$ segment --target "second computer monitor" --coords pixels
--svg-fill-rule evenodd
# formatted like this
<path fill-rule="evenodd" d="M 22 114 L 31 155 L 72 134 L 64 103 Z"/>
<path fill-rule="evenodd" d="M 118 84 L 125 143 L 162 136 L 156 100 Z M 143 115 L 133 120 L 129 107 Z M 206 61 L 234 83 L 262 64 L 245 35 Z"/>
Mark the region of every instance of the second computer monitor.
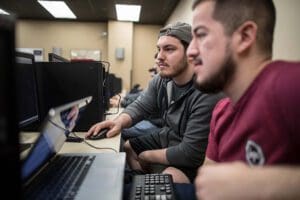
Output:
<path fill-rule="evenodd" d="M 63 104 L 72 101 L 79 99 L 86 96 L 92 96 L 93 100 L 86 109 L 75 129 L 75 131 L 87 131 L 93 124 L 103 120 L 104 107 L 103 102 L 103 66 L 101 62 L 68 62 L 70 63 L 62 62 L 40 62 L 36 64 L 39 96 L 41 115 L 41 121 L 47 114 L 49 109 Z"/>
<path fill-rule="evenodd" d="M 35 68 L 34 55 L 32 54 L 21 52 L 16 52 L 16 68 L 15 73 L 16 85 L 16 89 L 18 116 L 19 124 L 20 128 L 25 128 L 30 125 L 38 121 L 39 119 L 38 97 L 37 88 L 37 84 Z"/>

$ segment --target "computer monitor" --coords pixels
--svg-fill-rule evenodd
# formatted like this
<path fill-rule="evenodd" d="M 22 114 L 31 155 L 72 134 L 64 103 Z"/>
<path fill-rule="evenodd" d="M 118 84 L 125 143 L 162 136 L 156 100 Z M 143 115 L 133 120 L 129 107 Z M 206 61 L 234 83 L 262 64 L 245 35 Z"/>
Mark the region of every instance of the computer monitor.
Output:
<path fill-rule="evenodd" d="M 14 17 L 10 16 L 0 15 L 0 158 L 1 162 L 0 167 L 0 187 L 1 195 L 8 196 L 12 199 L 21 199 L 21 187 L 19 151 L 19 140 L 18 138 L 19 134 L 17 122 L 15 99 L 14 71 L 15 55 L 14 56 L 15 21 Z"/>
<path fill-rule="evenodd" d="M 38 121 L 39 119 L 38 97 L 37 88 L 37 84 L 35 68 L 34 55 L 29 53 L 20 52 L 16 52 L 16 69 L 15 73 L 16 79 L 17 103 L 18 115 L 19 124 L 20 128 L 24 128 Z"/>
<path fill-rule="evenodd" d="M 42 121 L 46 116 L 49 109 L 86 96 L 92 96 L 93 99 L 89 106 L 82 116 L 74 130 L 77 131 L 86 131 L 94 124 L 103 120 L 104 107 L 103 102 L 103 64 L 100 62 L 68 62 L 70 63 L 62 62 L 38 62 L 36 66 L 38 84 L 39 104 Z"/>
<path fill-rule="evenodd" d="M 71 62 L 69 60 L 54 53 L 48 53 L 48 58 L 49 62 Z"/>
<path fill-rule="evenodd" d="M 16 54 L 16 63 L 32 64 L 35 62 L 35 59 L 33 54 L 19 51 L 16 51 L 15 56 Z"/>

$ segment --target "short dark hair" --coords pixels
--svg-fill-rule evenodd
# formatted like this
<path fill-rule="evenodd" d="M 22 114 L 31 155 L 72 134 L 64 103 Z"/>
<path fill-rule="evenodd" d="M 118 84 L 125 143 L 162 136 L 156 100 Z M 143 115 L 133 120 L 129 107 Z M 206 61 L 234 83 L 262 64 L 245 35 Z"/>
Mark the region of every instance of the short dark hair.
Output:
<path fill-rule="evenodd" d="M 207 1 L 211 1 L 215 3 L 213 18 L 223 24 L 225 31 L 227 35 L 232 35 L 235 30 L 241 25 L 245 22 L 249 20 L 254 22 L 258 25 L 257 39 L 257 43 L 261 50 L 271 55 L 272 55 L 273 42 L 273 38 L 275 26 L 276 18 L 276 12 L 274 4 L 272 0 L 194 0 L 192 8 L 194 10 L 198 4 Z"/>
<path fill-rule="evenodd" d="M 185 52 L 186 52 L 189 45 L 190 44 L 182 40 L 180 40 L 180 41 L 184 48 Z"/>

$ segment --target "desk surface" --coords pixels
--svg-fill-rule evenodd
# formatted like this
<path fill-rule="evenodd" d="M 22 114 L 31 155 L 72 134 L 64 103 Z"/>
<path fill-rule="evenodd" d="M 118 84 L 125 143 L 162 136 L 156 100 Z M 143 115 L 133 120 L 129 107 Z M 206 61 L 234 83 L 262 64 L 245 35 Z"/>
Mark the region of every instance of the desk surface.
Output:
<path fill-rule="evenodd" d="M 120 148 L 121 137 L 119 133 L 118 135 L 114 136 L 116 137 L 102 139 L 100 140 L 84 140 L 86 141 L 80 143 L 70 142 L 65 142 L 62 148 L 59 153 L 97 153 L 102 152 L 100 153 L 111 152 L 119 152 Z M 34 142 L 40 133 L 32 132 L 28 132 L 24 133 L 21 133 L 20 142 L 23 143 L 34 143 Z M 122 108 L 118 110 L 117 108 L 113 108 L 109 110 L 109 113 L 114 113 L 116 114 L 108 115 L 107 114 L 106 119 L 112 119 L 116 117 L 122 110 Z M 75 132 L 76 136 L 83 138 L 84 138 L 85 132 Z M 72 132 L 70 136 L 74 136 Z"/>
<path fill-rule="evenodd" d="M 66 142 L 60 151 L 60 153 L 90 153 L 109 152 L 113 152 L 111 151 L 119 152 L 120 149 L 121 135 L 119 134 L 111 138 L 107 138 L 99 140 L 85 140 L 84 142 L 78 143 L 70 142 Z M 113 113 L 115 114 L 108 115 L 107 114 L 106 119 L 112 119 L 119 115 L 120 112 L 122 112 L 122 108 L 119 109 L 115 108 L 111 108 L 110 110 L 109 108 L 109 113 Z M 85 132 L 75 132 L 76 136 L 78 136 L 82 138 L 84 138 Z M 92 145 L 93 147 L 89 146 Z"/>
<path fill-rule="evenodd" d="M 65 142 L 61 150 L 60 149 L 60 153 L 90 153 L 109 152 L 119 152 L 120 144 L 120 134 L 112 138 L 107 138 L 99 140 L 84 140 L 84 141 L 80 143 L 70 142 Z M 76 136 L 80 136 L 78 137 L 84 138 L 85 132 L 75 132 Z"/>

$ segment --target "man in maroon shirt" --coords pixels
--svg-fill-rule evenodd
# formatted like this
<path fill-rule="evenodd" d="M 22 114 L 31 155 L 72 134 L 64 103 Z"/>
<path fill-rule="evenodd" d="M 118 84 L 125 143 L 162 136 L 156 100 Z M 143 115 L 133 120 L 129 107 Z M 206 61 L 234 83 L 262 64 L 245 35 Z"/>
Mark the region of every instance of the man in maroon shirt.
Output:
<path fill-rule="evenodd" d="M 272 61 L 272 53 L 273 35 L 276 17 L 275 8 L 272 0 L 196 0 L 193 6 L 193 39 L 188 49 L 187 53 L 190 62 L 194 64 L 195 72 L 197 76 L 195 82 L 201 91 L 210 93 L 222 91 L 229 97 L 218 103 L 214 110 L 211 122 L 209 141 L 204 165 L 223 162 L 242 161 L 241 163 L 205 166 L 200 169 L 196 181 L 197 197 L 201 199 L 262 199 L 267 198 L 272 199 L 277 198 L 282 199 L 299 198 L 300 176 L 300 108 L 299 104 L 300 100 L 300 62 Z M 298 168 L 287 168 L 280 165 L 298 166 Z M 249 167 L 265 165 L 265 167 Z M 279 165 L 274 167 L 268 165 Z"/>

